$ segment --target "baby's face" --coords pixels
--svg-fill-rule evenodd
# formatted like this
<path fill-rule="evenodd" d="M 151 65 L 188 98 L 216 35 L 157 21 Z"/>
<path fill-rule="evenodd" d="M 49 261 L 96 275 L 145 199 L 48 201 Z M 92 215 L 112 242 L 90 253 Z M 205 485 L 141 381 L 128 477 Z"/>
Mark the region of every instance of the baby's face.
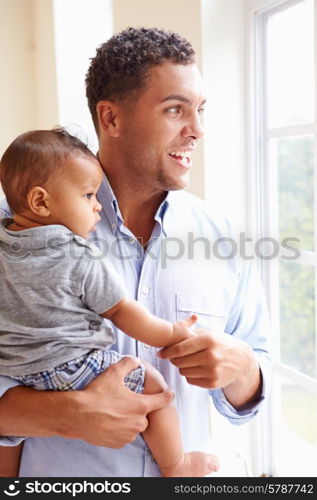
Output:
<path fill-rule="evenodd" d="M 95 197 L 101 183 L 103 174 L 98 160 L 91 157 L 79 154 L 69 156 L 62 167 L 62 171 L 47 188 L 49 194 L 52 224 L 61 224 L 67 227 L 74 233 L 87 239 L 90 232 L 95 230 L 95 226 L 100 219 L 99 212 L 102 207 Z"/>

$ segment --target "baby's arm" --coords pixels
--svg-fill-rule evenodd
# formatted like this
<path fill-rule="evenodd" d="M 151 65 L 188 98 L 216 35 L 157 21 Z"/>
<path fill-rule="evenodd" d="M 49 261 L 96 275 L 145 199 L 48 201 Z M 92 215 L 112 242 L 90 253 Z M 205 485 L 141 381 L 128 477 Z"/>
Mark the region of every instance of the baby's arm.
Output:
<path fill-rule="evenodd" d="M 20 461 L 23 443 L 17 446 L 8 447 L 0 446 L 0 477 L 18 477 L 19 473 Z"/>
<path fill-rule="evenodd" d="M 138 340 L 155 347 L 162 347 L 171 345 L 176 343 L 191 335 L 189 329 L 197 320 L 197 315 L 192 315 L 185 320 L 172 323 L 166 320 L 157 317 L 152 314 L 143 306 L 136 301 L 127 299 L 123 299 L 110 309 L 101 315 L 110 320 L 121 330 L 130 336 Z"/>

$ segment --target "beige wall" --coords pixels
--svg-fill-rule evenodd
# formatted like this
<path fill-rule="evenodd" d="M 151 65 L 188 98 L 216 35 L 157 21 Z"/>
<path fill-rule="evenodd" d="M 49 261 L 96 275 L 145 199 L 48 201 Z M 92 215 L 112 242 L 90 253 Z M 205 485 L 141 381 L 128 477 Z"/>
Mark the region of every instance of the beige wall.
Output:
<path fill-rule="evenodd" d="M 34 128 L 44 128 L 54 125 L 57 120 L 57 103 L 52 10 L 52 0 L 0 0 L 0 43 L 1 65 L 0 93 L 1 97 L 0 106 L 0 112 L 2 123 L 0 138 L 0 155 L 8 145 L 19 133 Z"/>
<path fill-rule="evenodd" d="M 33 11 L 32 0 L 0 0 L 0 70 L 1 74 L 0 83 L 0 93 L 1 97 L 0 104 L 1 127 L 0 142 L 0 155 L 16 135 L 28 129 L 36 126 L 36 110 L 35 101 L 36 97 L 35 82 L 35 52 L 33 26 Z"/>
<path fill-rule="evenodd" d="M 40 128 L 48 128 L 57 124 L 57 102 L 52 5 L 52 0 L 0 0 L 0 75 L 0 114 L 1 118 L 0 147 L 0 157 L 12 140 L 21 133 L 31 129 Z"/>
<path fill-rule="evenodd" d="M 35 78 L 36 100 L 35 106 L 36 108 L 36 128 L 50 128 L 58 124 L 58 105 L 57 90 L 56 67 L 55 50 L 54 29 L 53 6 L 52 0 L 32 0 L 33 4 L 33 15 L 35 58 Z"/>
<path fill-rule="evenodd" d="M 135 0 L 131 1 L 123 0 L 113 0 L 113 20 L 114 32 L 118 32 L 129 26 L 138 27 L 156 27 L 173 30 L 180 33 L 188 39 L 192 44 L 196 51 L 200 66 L 202 59 L 202 42 L 201 19 L 201 0 L 159 0 L 155 2 L 147 0 Z M 191 174 L 189 190 L 200 197 L 205 197 L 204 161 L 203 163 L 203 142 L 200 141 L 199 145 L 193 156 L 193 161 L 194 167 Z"/>

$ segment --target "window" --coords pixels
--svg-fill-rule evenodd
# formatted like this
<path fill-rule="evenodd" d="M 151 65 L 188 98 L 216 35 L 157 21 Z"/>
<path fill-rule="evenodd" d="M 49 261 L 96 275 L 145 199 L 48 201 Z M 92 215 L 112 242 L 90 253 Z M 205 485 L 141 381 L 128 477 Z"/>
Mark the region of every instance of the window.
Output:
<path fill-rule="evenodd" d="M 279 259 L 261 261 L 261 271 L 267 295 L 274 336 L 274 369 L 271 405 L 263 415 L 262 470 L 266 474 L 280 476 L 317 476 L 317 313 L 316 309 L 317 287 L 317 182 L 316 159 L 317 150 L 316 91 L 315 65 L 316 55 L 315 45 L 317 0 L 252 0 L 250 4 L 251 47 L 250 118 L 250 211 L 254 214 L 250 221 L 251 231 L 259 237 L 273 237 L 279 242 L 280 254 Z"/>

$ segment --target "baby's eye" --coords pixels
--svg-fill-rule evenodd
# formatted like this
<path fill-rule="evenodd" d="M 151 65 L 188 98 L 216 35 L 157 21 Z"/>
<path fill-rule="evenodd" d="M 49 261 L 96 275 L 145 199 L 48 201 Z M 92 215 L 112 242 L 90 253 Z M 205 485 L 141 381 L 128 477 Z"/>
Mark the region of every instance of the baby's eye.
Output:
<path fill-rule="evenodd" d="M 93 197 L 94 193 L 89 193 L 85 194 L 85 197 L 89 200 Z"/>
<path fill-rule="evenodd" d="M 199 108 L 198 111 L 199 114 L 203 114 L 205 110 L 205 108 Z"/>

